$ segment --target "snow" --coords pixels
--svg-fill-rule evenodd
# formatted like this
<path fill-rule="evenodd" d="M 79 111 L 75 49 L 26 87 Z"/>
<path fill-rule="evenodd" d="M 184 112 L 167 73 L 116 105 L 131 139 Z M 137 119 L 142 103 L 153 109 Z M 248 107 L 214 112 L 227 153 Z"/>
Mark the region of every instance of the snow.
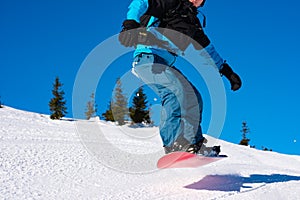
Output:
<path fill-rule="evenodd" d="M 158 170 L 155 166 L 157 161 L 163 153 L 157 127 L 130 127 L 125 125 L 121 127 L 109 122 L 105 122 L 95 118 L 89 121 L 66 119 L 54 121 L 46 115 L 18 110 L 8 107 L 0 108 L 0 199 L 115 199 L 168 199 L 172 200 L 177 199 L 246 199 L 270 199 L 274 200 L 293 199 L 300 199 L 300 156 L 279 154 L 275 152 L 266 152 L 208 137 L 210 143 L 221 145 L 222 154 L 226 154 L 229 157 L 196 169 L 170 169 Z"/>

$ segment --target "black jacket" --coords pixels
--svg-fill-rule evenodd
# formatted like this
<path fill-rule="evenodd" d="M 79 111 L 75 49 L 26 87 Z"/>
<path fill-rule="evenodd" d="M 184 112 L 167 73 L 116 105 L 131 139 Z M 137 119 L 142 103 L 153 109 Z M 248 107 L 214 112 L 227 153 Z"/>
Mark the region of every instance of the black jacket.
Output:
<path fill-rule="evenodd" d="M 160 19 L 160 23 L 159 27 L 165 28 L 163 34 L 169 38 L 172 42 L 182 50 L 185 50 L 190 43 L 193 43 L 196 49 L 204 48 L 210 44 L 210 40 L 209 39 L 204 32 L 201 24 L 197 16 L 198 12 L 197 8 L 193 4 L 187 0 L 148 0 L 149 6 L 145 14 L 146 15 L 150 15 Z M 174 31 L 177 31 L 184 34 L 184 36 L 175 32 Z M 167 29 L 175 30 L 171 31 L 167 31 Z M 196 41 L 197 45 L 193 42 Z"/>

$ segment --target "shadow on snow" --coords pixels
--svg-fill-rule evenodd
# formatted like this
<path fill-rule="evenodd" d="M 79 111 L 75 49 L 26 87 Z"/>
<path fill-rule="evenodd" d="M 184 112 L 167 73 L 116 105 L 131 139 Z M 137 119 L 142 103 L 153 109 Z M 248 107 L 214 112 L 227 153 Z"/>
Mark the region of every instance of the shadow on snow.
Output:
<path fill-rule="evenodd" d="M 244 186 L 244 184 L 272 183 L 284 182 L 293 181 L 300 181 L 300 176 L 293 176 L 277 174 L 267 175 L 259 175 L 255 174 L 248 177 L 244 177 L 237 175 L 209 175 L 205 177 L 198 182 L 185 186 L 184 187 L 189 189 L 202 190 L 224 191 L 235 191 L 240 192 L 242 188 L 253 188 L 250 186 Z"/>

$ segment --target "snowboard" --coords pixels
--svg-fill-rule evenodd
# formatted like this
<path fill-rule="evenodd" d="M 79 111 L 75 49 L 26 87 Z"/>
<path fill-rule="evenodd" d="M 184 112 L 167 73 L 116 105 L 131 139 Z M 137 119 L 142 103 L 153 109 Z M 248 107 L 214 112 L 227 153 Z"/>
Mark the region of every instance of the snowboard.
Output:
<path fill-rule="evenodd" d="M 193 154 L 186 152 L 172 152 L 160 158 L 157 163 L 157 168 L 161 169 L 172 168 L 195 168 L 209 164 L 213 162 L 215 162 L 227 157 L 226 155 L 219 155 L 215 157 L 204 156 L 202 155 L 197 154 Z"/>

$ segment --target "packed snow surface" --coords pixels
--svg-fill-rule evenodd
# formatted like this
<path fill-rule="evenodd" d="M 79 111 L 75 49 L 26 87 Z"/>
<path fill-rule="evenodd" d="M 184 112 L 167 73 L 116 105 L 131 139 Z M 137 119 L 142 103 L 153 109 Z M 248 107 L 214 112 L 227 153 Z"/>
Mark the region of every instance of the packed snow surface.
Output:
<path fill-rule="evenodd" d="M 221 145 L 222 154 L 226 154 L 228 158 L 195 169 L 170 169 L 158 170 L 155 163 L 164 154 L 157 127 L 123 126 L 117 126 L 112 123 L 102 121 L 96 118 L 91 120 L 74 120 L 70 119 L 52 120 L 46 115 L 22 111 L 8 107 L 0 108 L 0 199 L 111 199 L 115 200 L 134 199 L 168 199 L 172 200 L 177 199 L 236 199 L 251 200 L 255 199 L 290 200 L 300 199 L 300 156 L 285 155 L 274 152 L 266 152 L 230 143 L 206 136 L 212 145 Z"/>

